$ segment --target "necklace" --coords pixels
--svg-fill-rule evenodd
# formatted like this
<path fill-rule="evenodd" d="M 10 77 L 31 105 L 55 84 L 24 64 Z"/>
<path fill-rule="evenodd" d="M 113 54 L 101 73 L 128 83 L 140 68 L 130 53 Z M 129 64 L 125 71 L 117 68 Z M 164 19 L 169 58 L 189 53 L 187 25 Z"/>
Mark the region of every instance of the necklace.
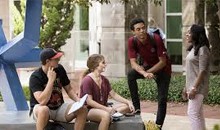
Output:
<path fill-rule="evenodd" d="M 103 96 L 101 84 L 102 82 L 101 75 L 97 76 L 93 71 L 92 75 L 93 79 L 99 88 L 100 99 L 101 103 L 103 100 Z"/>
<path fill-rule="evenodd" d="M 99 75 L 94 73 L 93 71 L 92 76 L 93 78 L 96 83 L 99 87 L 101 90 L 101 85 L 102 81 L 100 73 Z"/>

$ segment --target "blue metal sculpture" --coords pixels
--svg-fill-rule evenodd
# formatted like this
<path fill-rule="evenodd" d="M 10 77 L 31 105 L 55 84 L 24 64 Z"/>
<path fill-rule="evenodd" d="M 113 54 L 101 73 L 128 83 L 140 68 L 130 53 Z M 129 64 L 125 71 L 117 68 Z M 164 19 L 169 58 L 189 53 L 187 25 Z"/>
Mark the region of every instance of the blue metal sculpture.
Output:
<path fill-rule="evenodd" d="M 27 110 L 29 109 L 26 101 L 18 75 L 16 71 L 16 67 L 26 67 L 35 66 L 37 62 L 39 65 L 39 55 L 40 49 L 36 48 L 34 48 L 38 45 L 40 33 L 41 12 L 42 10 L 42 0 L 26 0 L 26 4 L 25 25 L 24 32 L 23 32 L 13 39 L 11 41 L 7 42 L 2 27 L 2 20 L 0 20 L 0 89 L 3 100 L 6 105 L 7 110 Z"/>

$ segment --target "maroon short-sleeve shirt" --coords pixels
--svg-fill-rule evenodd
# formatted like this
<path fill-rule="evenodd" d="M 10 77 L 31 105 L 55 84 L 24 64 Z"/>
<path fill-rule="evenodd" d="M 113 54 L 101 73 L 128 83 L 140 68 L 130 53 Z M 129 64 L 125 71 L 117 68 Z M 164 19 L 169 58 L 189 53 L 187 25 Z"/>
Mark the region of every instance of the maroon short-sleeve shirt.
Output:
<path fill-rule="evenodd" d="M 95 101 L 103 105 L 107 106 L 108 97 L 111 90 L 112 90 L 108 79 L 101 75 L 102 81 L 101 86 L 101 90 L 96 83 L 91 77 L 87 75 L 83 78 L 82 83 L 80 87 L 81 91 L 80 89 L 80 97 L 84 96 L 85 94 L 92 95 L 94 101 Z"/>
<path fill-rule="evenodd" d="M 146 40 L 144 44 L 142 44 L 138 39 L 137 42 L 137 51 L 135 48 L 133 42 L 133 38 L 135 37 L 130 37 L 128 40 L 128 55 L 129 59 L 133 58 L 137 58 L 137 53 L 139 53 L 141 57 L 142 57 L 144 61 L 144 65 L 153 66 L 159 62 L 159 57 L 166 57 L 167 59 L 167 65 L 161 70 L 163 70 L 168 74 L 170 75 L 171 73 L 171 65 L 168 58 L 166 49 L 162 40 L 159 35 L 155 34 L 154 33 L 154 38 L 156 45 L 156 49 L 150 42 L 150 36 L 149 34 L 145 34 L 148 35 Z"/>

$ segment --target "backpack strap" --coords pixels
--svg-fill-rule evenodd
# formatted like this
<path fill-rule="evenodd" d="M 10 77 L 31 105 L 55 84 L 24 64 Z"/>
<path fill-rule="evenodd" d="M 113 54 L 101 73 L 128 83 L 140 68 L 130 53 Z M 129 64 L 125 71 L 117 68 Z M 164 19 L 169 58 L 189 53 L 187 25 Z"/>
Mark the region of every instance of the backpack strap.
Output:
<path fill-rule="evenodd" d="M 132 41 L 133 47 L 136 51 L 137 54 L 138 52 L 137 41 L 137 37 L 135 36 L 134 35 Z"/>
<path fill-rule="evenodd" d="M 135 35 L 132 40 L 133 47 L 136 51 L 137 57 L 137 62 L 139 65 L 143 65 L 144 61 L 142 57 L 140 56 L 139 51 L 137 44 L 139 44 L 137 42 L 137 38 Z"/>
<path fill-rule="evenodd" d="M 157 52 L 157 45 L 154 37 L 154 33 L 150 33 L 150 31 L 148 34 L 150 42 L 150 43 L 155 49 Z"/>
<path fill-rule="evenodd" d="M 154 38 L 154 34 L 152 33 L 147 33 L 149 37 L 150 43 L 157 51 L 157 47 L 156 42 Z M 138 47 L 137 43 L 138 45 L 137 41 L 137 37 L 135 36 L 133 36 L 132 43 L 133 43 L 133 47 L 136 51 L 137 54 L 139 50 L 138 51 Z"/>

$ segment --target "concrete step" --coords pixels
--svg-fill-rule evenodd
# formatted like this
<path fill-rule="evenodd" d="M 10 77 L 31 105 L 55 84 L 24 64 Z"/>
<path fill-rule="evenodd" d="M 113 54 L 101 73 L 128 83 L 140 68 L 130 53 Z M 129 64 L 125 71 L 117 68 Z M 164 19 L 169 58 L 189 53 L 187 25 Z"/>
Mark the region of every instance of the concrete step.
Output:
<path fill-rule="evenodd" d="M 119 121 L 113 122 L 111 124 L 109 130 L 144 130 L 144 124 L 142 120 L 140 115 L 136 115 L 138 116 L 129 117 L 125 117 Z M 98 130 L 98 123 L 92 122 L 87 122 L 85 128 L 85 130 Z M 61 123 L 65 128 L 67 130 L 72 130 L 72 129 L 74 125 L 74 123 L 66 124 L 68 123 Z"/>
<path fill-rule="evenodd" d="M 29 117 L 29 111 L 3 111 L 5 112 L 0 112 L 0 130 L 35 130 L 35 123 L 31 117 Z M 118 121 L 111 123 L 110 128 L 109 130 L 144 130 L 144 125 L 140 115 L 136 115 L 136 116 L 129 117 L 125 117 Z M 91 122 L 87 122 L 85 128 L 85 130 L 98 130 L 98 123 Z M 74 124 L 74 122 L 70 122 L 72 123 L 61 123 L 64 127 L 67 130 L 73 130 Z"/>

